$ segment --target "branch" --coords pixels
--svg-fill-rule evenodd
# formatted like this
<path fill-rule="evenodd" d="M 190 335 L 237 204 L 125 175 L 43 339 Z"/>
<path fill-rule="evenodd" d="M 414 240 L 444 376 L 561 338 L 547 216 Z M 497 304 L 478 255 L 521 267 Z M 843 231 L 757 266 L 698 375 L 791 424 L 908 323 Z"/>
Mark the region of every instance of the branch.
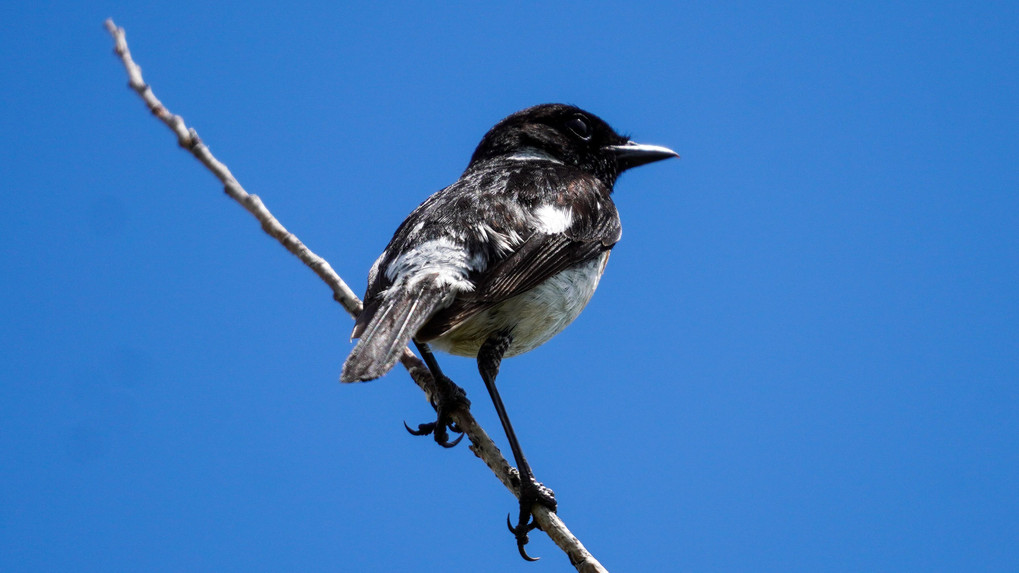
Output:
<path fill-rule="evenodd" d="M 258 196 L 248 193 L 235 178 L 227 166 L 215 158 L 194 129 L 187 126 L 181 116 L 172 114 L 155 95 L 150 86 L 144 82 L 141 69 L 132 59 L 127 43 L 124 29 L 116 26 L 112 19 L 107 19 L 104 25 L 115 41 L 115 52 L 125 67 L 129 80 L 129 85 L 145 103 L 152 114 L 161 120 L 177 137 L 179 145 L 191 153 L 223 183 L 225 192 L 258 220 L 265 232 L 274 238 L 312 270 L 332 289 L 334 299 L 342 305 L 350 315 L 356 318 L 362 309 L 362 302 L 335 271 L 327 261 L 312 251 L 273 216 Z M 509 465 L 495 444 L 467 409 L 459 409 L 451 416 L 471 442 L 470 449 L 491 469 L 494 475 L 519 499 L 517 470 Z M 566 527 L 559 516 L 537 503 L 532 510 L 541 529 L 565 552 L 576 569 L 583 573 L 594 573 L 607 571 Z M 434 380 L 424 363 L 406 347 L 400 361 L 415 382 L 425 392 L 430 404 L 436 391 Z"/>

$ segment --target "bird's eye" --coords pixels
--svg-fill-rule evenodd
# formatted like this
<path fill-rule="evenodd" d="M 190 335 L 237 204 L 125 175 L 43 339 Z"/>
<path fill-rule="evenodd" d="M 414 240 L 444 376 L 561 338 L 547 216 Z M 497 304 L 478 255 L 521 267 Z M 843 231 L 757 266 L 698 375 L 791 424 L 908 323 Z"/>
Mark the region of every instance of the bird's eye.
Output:
<path fill-rule="evenodd" d="M 591 135 L 591 130 L 587 120 L 583 115 L 576 115 L 567 121 L 566 125 L 576 136 L 585 141 L 590 139 Z"/>

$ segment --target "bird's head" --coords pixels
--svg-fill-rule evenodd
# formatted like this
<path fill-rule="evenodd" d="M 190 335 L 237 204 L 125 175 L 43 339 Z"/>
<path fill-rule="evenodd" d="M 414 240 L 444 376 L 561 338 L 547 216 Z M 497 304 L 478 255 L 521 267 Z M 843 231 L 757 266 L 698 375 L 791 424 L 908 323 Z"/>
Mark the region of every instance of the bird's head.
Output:
<path fill-rule="evenodd" d="M 498 123 L 485 135 L 472 156 L 471 165 L 487 160 L 499 158 L 534 159 L 546 159 L 577 167 L 598 177 L 611 186 L 620 172 L 627 169 L 679 155 L 665 147 L 637 143 L 617 133 L 605 122 L 595 115 L 573 106 L 562 104 L 542 104 L 514 113 Z"/>

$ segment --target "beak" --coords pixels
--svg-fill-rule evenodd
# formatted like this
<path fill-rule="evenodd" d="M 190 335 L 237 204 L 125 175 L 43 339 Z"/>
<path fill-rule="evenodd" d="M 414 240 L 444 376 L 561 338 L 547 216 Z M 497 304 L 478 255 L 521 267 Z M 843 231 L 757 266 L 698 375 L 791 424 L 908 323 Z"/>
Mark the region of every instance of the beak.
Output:
<path fill-rule="evenodd" d="M 620 171 L 643 165 L 672 157 L 680 157 L 676 152 L 666 147 L 646 144 L 640 144 L 633 141 L 629 141 L 622 145 L 607 146 L 603 148 L 616 159 Z"/>

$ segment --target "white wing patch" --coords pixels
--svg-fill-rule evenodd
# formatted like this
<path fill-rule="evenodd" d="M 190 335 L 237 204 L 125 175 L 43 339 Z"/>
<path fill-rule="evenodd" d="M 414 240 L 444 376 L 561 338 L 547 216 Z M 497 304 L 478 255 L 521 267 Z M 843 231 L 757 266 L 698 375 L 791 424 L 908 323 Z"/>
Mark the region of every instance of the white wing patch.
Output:
<path fill-rule="evenodd" d="M 557 207 L 552 205 L 542 205 L 535 210 L 534 214 L 537 220 L 539 228 L 545 233 L 550 234 L 556 234 L 565 232 L 572 225 L 572 210 L 568 208 Z"/>
<path fill-rule="evenodd" d="M 415 248 L 400 255 L 385 269 L 385 275 L 395 286 L 401 283 L 409 287 L 425 278 L 436 280 L 440 286 L 452 287 L 452 291 L 466 292 L 474 289 L 474 284 L 467 278 L 470 272 L 480 270 L 485 263 L 484 258 L 473 257 L 461 246 L 447 238 L 442 237 L 437 239 L 425 242 Z"/>
<path fill-rule="evenodd" d="M 493 245 L 497 253 L 504 254 L 510 253 L 516 246 L 520 244 L 523 240 L 517 232 L 511 229 L 505 232 L 500 232 L 483 222 L 475 224 L 473 228 L 482 243 L 488 243 Z"/>

